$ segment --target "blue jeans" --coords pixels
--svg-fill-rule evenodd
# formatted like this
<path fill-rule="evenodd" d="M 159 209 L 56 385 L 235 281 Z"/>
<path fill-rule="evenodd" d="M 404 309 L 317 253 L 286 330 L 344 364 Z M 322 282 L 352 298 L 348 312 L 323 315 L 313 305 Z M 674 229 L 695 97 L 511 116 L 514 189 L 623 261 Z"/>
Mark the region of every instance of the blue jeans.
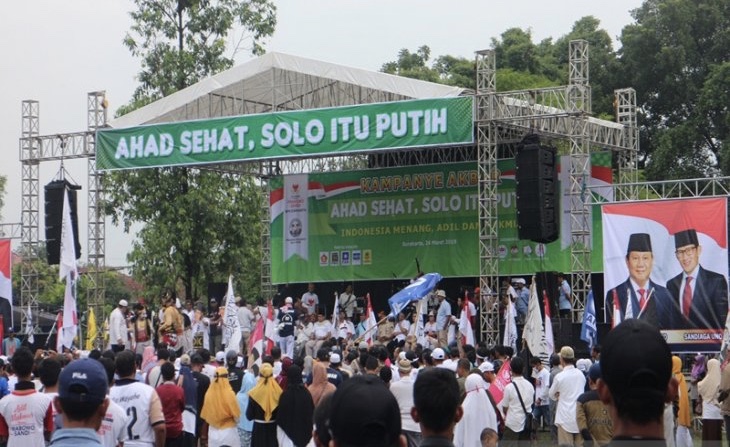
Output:
<path fill-rule="evenodd" d="M 542 405 L 538 406 L 536 405 L 533 409 L 533 417 L 536 422 L 540 421 L 541 416 L 542 418 L 542 426 L 549 430 L 552 425 L 552 421 L 550 407 L 549 405 Z"/>

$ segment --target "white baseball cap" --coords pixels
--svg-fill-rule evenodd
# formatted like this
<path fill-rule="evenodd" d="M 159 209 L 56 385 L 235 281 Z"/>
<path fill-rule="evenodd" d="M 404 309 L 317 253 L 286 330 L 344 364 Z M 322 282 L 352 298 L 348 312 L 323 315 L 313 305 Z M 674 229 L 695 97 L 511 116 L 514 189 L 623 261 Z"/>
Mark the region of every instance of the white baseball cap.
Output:
<path fill-rule="evenodd" d="M 120 300 L 118 304 L 120 305 L 118 306 L 124 307 L 128 307 L 128 302 L 126 300 L 122 299 L 123 300 Z"/>
<path fill-rule="evenodd" d="M 221 351 L 218 351 L 215 356 L 216 362 L 220 363 L 224 363 L 226 359 L 226 355 L 225 352 Z"/>
<path fill-rule="evenodd" d="M 482 373 L 487 372 L 493 372 L 495 371 L 494 364 L 488 361 L 485 361 L 479 365 L 478 368 Z"/>
<path fill-rule="evenodd" d="M 437 348 L 432 351 L 431 357 L 436 360 L 444 360 L 445 358 L 445 351 L 441 348 Z"/>
<path fill-rule="evenodd" d="M 285 303 L 288 304 L 292 304 L 293 302 L 293 301 L 292 297 L 288 297 L 285 299 Z"/>

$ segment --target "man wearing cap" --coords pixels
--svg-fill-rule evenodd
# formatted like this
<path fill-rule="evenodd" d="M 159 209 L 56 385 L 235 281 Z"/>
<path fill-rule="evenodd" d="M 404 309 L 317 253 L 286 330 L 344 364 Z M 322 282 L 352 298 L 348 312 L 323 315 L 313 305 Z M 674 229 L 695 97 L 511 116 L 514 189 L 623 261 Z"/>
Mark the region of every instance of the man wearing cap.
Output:
<path fill-rule="evenodd" d="M 446 357 L 444 349 L 440 348 L 437 348 L 432 351 L 431 356 L 434 366 L 435 367 L 447 369 L 453 373 L 454 372 L 448 369 L 449 368 L 444 368 L 443 365 L 444 362 Z"/>
<path fill-rule="evenodd" d="M 674 401 L 677 395 L 678 381 L 672 374 L 672 355 L 668 345 L 657 328 L 640 320 L 633 319 L 625 321 L 609 332 L 603 341 L 601 356 L 601 377 L 597 384 L 597 392 L 602 402 L 608 406 L 613 423 L 613 434 L 612 443 L 634 445 L 639 441 L 653 441 L 655 445 L 660 445 L 664 440 L 663 417 L 666 403 Z"/>
<path fill-rule="evenodd" d="M 529 288 L 525 287 L 526 283 L 523 278 L 515 278 L 514 282 L 517 288 L 516 292 L 518 296 L 515 302 L 515 305 L 519 320 L 523 323 L 526 319 L 527 313 L 530 293 Z"/>
<path fill-rule="evenodd" d="M 348 446 L 363 446 L 406 447 L 406 438 L 401 435 L 401 421 L 400 412 L 397 400 L 379 378 L 372 376 L 366 375 L 355 377 L 343 383 L 332 395 L 330 415 L 330 426 L 332 437 L 330 445 L 337 447 Z"/>
<path fill-rule="evenodd" d="M 421 441 L 421 434 L 419 425 L 413 419 L 411 412 L 413 405 L 413 397 L 414 381 L 411 374 L 412 370 L 412 365 L 410 360 L 404 358 L 397 361 L 397 368 L 400 378 L 398 381 L 392 382 L 389 388 L 398 403 L 400 414 L 402 429 L 402 434 L 405 435 L 409 447 L 414 447 L 419 445 Z"/>
<path fill-rule="evenodd" d="M 448 340 L 448 331 L 451 320 L 452 313 L 450 304 L 446 298 L 446 294 L 444 290 L 440 289 L 436 292 L 439 302 L 436 318 L 436 324 L 438 328 L 438 342 L 441 347 L 447 346 Z"/>
<path fill-rule="evenodd" d="M 629 274 L 629 279 L 609 290 L 606 296 L 606 310 L 611 320 L 615 301 L 619 302 L 621 321 L 631 318 L 640 318 L 660 328 L 666 329 L 676 327 L 678 312 L 667 289 L 650 279 L 654 260 L 652 250 L 650 235 L 645 233 L 636 233 L 630 235 L 627 249 L 626 264 Z"/>
<path fill-rule="evenodd" d="M 109 403 L 106 395 L 108 388 L 107 375 L 102 365 L 98 361 L 90 359 L 80 359 L 72 362 L 64 368 L 59 377 L 59 394 L 54 400 L 54 404 L 58 412 L 62 415 L 63 427 L 54 432 L 50 445 L 62 447 L 71 446 L 77 447 L 86 446 L 102 446 L 96 431 L 100 427 Z"/>
<path fill-rule="evenodd" d="M 297 318 L 297 314 L 293 306 L 293 301 L 292 297 L 286 297 L 284 306 L 282 306 L 279 310 L 277 318 L 279 322 L 278 327 L 279 343 L 282 353 L 290 359 L 294 359 L 294 334 L 295 322 Z"/>
<path fill-rule="evenodd" d="M 122 298 L 119 302 L 117 307 L 109 314 L 109 333 L 110 347 L 115 353 L 123 351 L 127 347 L 129 339 L 126 315 L 128 307 L 128 302 Z"/>
<path fill-rule="evenodd" d="M 588 375 L 590 390 L 580 395 L 577 400 L 576 413 L 577 422 L 583 438 L 586 443 L 593 441 L 598 446 L 603 446 L 609 443 L 613 435 L 613 424 L 607 408 L 604 403 L 600 400 L 596 390 L 598 381 L 601 376 L 601 371 L 600 364 L 596 363 L 589 368 Z"/>
<path fill-rule="evenodd" d="M 554 423 L 558 429 L 558 445 L 563 446 L 583 446 L 583 440 L 580 434 L 576 418 L 576 403 L 579 396 L 584 392 L 586 379 L 583 373 L 575 368 L 575 359 L 574 350 L 568 346 L 563 346 L 560 351 L 560 362 L 563 370 L 556 375 L 549 390 L 549 398 L 557 401 Z"/>
<path fill-rule="evenodd" d="M 678 328 L 705 329 L 724 329 L 728 306 L 728 288 L 726 279 L 723 275 L 703 268 L 699 262 L 702 251 L 695 228 L 677 232 L 674 236 L 675 244 L 675 255 L 682 269 L 681 273 L 667 282 L 667 288 L 682 316 Z"/>

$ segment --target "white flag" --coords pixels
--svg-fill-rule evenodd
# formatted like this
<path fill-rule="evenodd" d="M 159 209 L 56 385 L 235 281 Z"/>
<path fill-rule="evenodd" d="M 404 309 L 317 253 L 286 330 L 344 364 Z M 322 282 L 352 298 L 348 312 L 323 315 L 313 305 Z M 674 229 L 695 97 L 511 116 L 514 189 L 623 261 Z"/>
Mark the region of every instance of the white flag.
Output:
<path fill-rule="evenodd" d="M 235 301 L 232 280 L 232 275 L 229 275 L 228 288 L 225 298 L 226 299 L 224 311 L 223 323 L 222 342 L 226 347 L 227 351 L 232 349 L 239 353 L 240 348 L 241 332 L 240 323 L 237 316 L 238 310 Z"/>
<path fill-rule="evenodd" d="M 549 360 L 549 355 L 547 351 L 547 345 L 543 328 L 543 322 L 540 312 L 539 299 L 537 293 L 535 277 L 533 277 L 530 289 L 530 296 L 528 304 L 528 308 L 525 325 L 523 329 L 523 338 L 526 342 L 529 349 L 532 355 L 540 358 L 543 362 L 547 364 Z"/>
<path fill-rule="evenodd" d="M 550 307 L 549 298 L 545 290 L 543 290 L 543 300 L 545 317 L 544 326 L 545 339 L 546 343 L 546 349 L 549 355 L 552 355 L 555 351 L 554 339 L 552 327 L 551 312 Z"/>
<path fill-rule="evenodd" d="M 516 315 L 516 311 L 514 305 L 511 300 L 508 302 L 508 306 L 505 312 L 505 328 L 503 340 L 503 345 L 512 347 L 515 353 L 517 353 L 517 338 Z"/>
<path fill-rule="evenodd" d="M 64 306 L 62 326 L 58 331 L 60 342 L 65 347 L 70 348 L 77 333 L 78 326 L 76 296 L 76 282 L 78 274 L 76 264 L 76 255 L 70 206 L 68 196 L 68 191 L 64 190 L 64 196 L 60 253 L 59 278 L 66 281 L 64 297 Z"/>
<path fill-rule="evenodd" d="M 474 346 L 475 342 L 473 330 L 469 314 L 469 302 L 466 296 L 464 298 L 464 306 L 462 306 L 459 322 L 459 331 L 462 336 L 462 344 Z"/>
<path fill-rule="evenodd" d="M 377 320 L 374 313 L 371 302 L 370 294 L 367 292 L 367 308 L 366 329 L 367 335 L 365 339 L 369 346 L 372 346 L 377 340 Z"/>
<path fill-rule="evenodd" d="M 27 340 L 31 345 L 34 344 L 34 335 L 33 328 L 34 330 L 31 308 L 29 303 L 27 308 L 26 327 L 26 332 L 25 330 Z"/>
<path fill-rule="evenodd" d="M 331 321 L 333 333 L 335 333 L 337 329 L 338 324 L 339 312 L 339 298 L 336 291 L 334 293 L 335 298 L 332 316 L 332 321 Z"/>

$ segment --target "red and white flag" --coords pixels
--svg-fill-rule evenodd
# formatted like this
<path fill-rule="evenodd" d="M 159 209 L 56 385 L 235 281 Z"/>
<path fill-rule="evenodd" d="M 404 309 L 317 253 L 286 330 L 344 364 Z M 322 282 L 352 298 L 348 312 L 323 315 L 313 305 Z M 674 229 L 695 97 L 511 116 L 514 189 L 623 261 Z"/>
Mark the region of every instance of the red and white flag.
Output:
<path fill-rule="evenodd" d="M 249 368 L 261 364 L 261 359 L 264 354 L 264 327 L 266 319 L 261 317 L 256 323 L 251 333 L 248 345 L 248 362 L 247 364 Z"/>
<path fill-rule="evenodd" d="M 551 315 L 549 298 L 546 291 L 543 289 L 543 300 L 545 317 L 544 326 L 545 337 L 546 347 L 548 355 L 552 355 L 555 351 L 555 347 L 554 340 L 552 324 Z"/>
<path fill-rule="evenodd" d="M 367 293 L 366 298 L 367 302 L 366 319 L 366 331 L 367 335 L 365 339 L 369 346 L 373 344 L 376 339 L 377 325 L 377 321 L 372 307 L 370 293 Z"/>
<path fill-rule="evenodd" d="M 273 306 L 271 300 L 269 300 L 267 306 L 268 312 L 265 321 L 264 335 L 265 339 L 264 346 L 264 354 L 269 355 L 275 343 L 276 329 L 275 318 Z"/>
<path fill-rule="evenodd" d="M 467 292 L 465 291 L 463 302 L 462 310 L 460 315 L 459 324 L 459 332 L 461 333 L 461 337 L 462 345 L 468 345 L 475 346 L 474 334 L 471 322 L 469 307 L 469 302 Z"/>
<path fill-rule="evenodd" d="M 502 401 L 505 387 L 511 382 L 511 364 L 510 360 L 506 360 L 502 365 L 499 370 L 493 383 L 489 387 L 488 391 L 492 396 L 494 400 L 498 405 Z"/>
<path fill-rule="evenodd" d="M 622 322 L 620 302 L 616 289 L 614 288 L 612 292 L 613 309 L 612 320 L 612 328 L 614 328 Z"/>

